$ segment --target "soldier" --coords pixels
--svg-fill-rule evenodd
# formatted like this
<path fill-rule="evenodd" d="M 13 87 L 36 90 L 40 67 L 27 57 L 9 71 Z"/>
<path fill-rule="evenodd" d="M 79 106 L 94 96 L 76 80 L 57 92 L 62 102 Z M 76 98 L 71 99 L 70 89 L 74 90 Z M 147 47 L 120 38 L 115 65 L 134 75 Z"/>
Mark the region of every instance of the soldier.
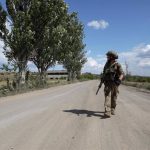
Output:
<path fill-rule="evenodd" d="M 122 79 L 123 79 L 124 75 L 121 65 L 115 60 L 118 59 L 118 56 L 116 52 L 112 51 L 109 51 L 106 53 L 107 57 L 107 61 L 104 67 L 102 76 L 101 80 L 103 80 L 104 86 L 105 101 L 104 105 L 105 109 L 105 114 L 103 114 L 107 117 L 111 117 L 111 113 L 113 115 L 115 115 L 116 102 L 118 93 L 119 93 L 118 88 L 121 83 Z"/>

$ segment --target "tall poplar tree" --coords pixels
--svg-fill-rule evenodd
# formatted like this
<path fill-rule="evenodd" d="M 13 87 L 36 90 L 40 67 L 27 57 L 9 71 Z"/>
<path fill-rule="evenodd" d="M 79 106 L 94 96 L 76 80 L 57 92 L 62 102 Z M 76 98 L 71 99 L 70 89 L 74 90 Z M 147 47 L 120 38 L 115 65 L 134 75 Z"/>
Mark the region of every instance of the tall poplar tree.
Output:
<path fill-rule="evenodd" d="M 65 31 L 64 27 L 65 21 L 65 17 L 66 19 L 68 9 L 66 3 L 62 0 L 33 0 L 31 17 L 32 21 L 32 30 L 35 34 L 34 35 L 34 51 L 32 56 L 31 59 L 37 67 L 40 75 L 40 81 L 45 80 L 45 75 L 48 68 L 54 66 L 58 58 L 59 52 L 59 50 L 61 46 L 61 40 L 63 35 Z"/>
<path fill-rule="evenodd" d="M 77 13 L 74 12 L 68 16 L 66 28 L 67 31 L 65 36 L 63 38 L 63 46 L 62 46 L 64 53 L 62 53 L 62 60 L 59 62 L 62 62 L 63 66 L 67 69 L 68 73 L 68 80 L 73 80 L 80 74 L 81 70 L 81 69 L 86 61 L 85 53 L 86 53 L 84 49 L 85 46 L 83 42 L 84 35 L 83 30 L 84 29 L 82 24 L 79 20 L 77 16 Z"/>
<path fill-rule="evenodd" d="M 6 0 L 6 6 L 8 14 L 7 18 L 8 17 L 10 21 L 11 29 L 10 33 L 6 35 L 5 44 L 5 54 L 9 61 L 14 63 L 17 65 L 18 69 L 18 79 L 17 79 L 19 86 L 21 82 L 24 83 L 25 81 L 25 73 L 28 61 L 33 47 L 32 45 L 33 37 L 33 33 L 31 30 L 31 20 L 30 16 L 31 0 Z"/>

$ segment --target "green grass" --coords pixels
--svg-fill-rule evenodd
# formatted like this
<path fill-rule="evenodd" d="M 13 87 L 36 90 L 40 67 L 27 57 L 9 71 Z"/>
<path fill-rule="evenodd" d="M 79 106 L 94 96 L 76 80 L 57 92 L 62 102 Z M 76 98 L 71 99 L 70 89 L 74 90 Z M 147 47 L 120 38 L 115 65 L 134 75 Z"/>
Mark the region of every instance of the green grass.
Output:
<path fill-rule="evenodd" d="M 134 82 L 124 81 L 123 83 L 124 85 L 131 86 L 144 89 L 149 90 L 150 90 L 150 83 L 148 82 Z"/>
<path fill-rule="evenodd" d="M 17 94 L 24 93 L 31 91 L 37 90 L 44 89 L 56 86 L 64 85 L 72 83 L 75 83 L 71 81 L 67 82 L 69 81 L 63 79 L 63 80 L 48 79 L 46 84 L 45 85 L 41 85 L 37 83 L 37 78 L 36 80 L 34 79 L 31 80 L 29 80 L 27 84 L 21 85 L 22 86 L 18 89 L 14 89 L 11 87 L 8 88 L 7 86 L 7 82 L 5 81 L 1 81 L 0 84 L 0 97 L 8 96 L 9 95 L 13 95 Z M 77 82 L 76 80 L 75 82 Z"/>

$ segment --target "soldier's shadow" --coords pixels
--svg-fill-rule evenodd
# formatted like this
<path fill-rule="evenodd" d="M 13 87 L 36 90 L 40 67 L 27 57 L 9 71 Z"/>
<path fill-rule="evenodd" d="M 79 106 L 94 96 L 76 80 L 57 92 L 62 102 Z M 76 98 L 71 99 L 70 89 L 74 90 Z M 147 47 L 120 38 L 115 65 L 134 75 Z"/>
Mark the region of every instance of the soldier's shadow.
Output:
<path fill-rule="evenodd" d="M 104 111 L 93 111 L 78 109 L 72 109 L 70 110 L 63 110 L 63 112 L 67 112 L 77 114 L 77 116 L 84 115 L 86 115 L 88 117 L 93 117 L 91 116 L 100 117 L 100 119 L 104 119 L 108 117 L 104 116 Z"/>

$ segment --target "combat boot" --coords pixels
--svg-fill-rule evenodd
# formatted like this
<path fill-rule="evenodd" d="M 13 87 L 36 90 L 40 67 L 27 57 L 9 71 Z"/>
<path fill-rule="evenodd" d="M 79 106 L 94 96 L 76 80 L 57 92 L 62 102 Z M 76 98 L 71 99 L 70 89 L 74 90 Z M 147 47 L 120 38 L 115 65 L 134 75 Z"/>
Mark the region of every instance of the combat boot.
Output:
<path fill-rule="evenodd" d="M 104 113 L 104 116 L 110 118 L 111 117 L 111 113 L 108 111 Z"/>
<path fill-rule="evenodd" d="M 115 109 L 113 107 L 111 110 L 111 114 L 114 115 L 115 115 Z"/>

